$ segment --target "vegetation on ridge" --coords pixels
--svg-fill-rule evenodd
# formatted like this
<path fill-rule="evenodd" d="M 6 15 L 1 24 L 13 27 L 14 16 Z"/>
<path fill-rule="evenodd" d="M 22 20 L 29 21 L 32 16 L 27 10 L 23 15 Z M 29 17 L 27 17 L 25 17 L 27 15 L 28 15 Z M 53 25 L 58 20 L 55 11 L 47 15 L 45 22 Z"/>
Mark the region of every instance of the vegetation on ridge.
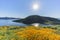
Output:
<path fill-rule="evenodd" d="M 29 16 L 23 19 L 18 20 L 14 20 L 14 22 L 18 22 L 21 23 L 21 22 L 25 24 L 30 24 L 34 23 L 47 24 L 56 24 L 54 25 L 59 24 L 60 24 L 60 20 L 56 19 L 57 18 L 45 17 L 37 15 L 32 15 L 30 16 Z"/>

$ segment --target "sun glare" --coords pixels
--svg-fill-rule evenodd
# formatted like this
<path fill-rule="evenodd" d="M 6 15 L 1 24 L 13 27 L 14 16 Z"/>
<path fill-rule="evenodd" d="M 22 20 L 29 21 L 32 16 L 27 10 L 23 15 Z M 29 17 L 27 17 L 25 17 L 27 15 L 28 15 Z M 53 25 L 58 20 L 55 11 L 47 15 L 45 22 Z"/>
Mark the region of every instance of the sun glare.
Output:
<path fill-rule="evenodd" d="M 39 7 L 39 5 L 37 4 L 33 4 L 33 10 L 37 10 Z"/>

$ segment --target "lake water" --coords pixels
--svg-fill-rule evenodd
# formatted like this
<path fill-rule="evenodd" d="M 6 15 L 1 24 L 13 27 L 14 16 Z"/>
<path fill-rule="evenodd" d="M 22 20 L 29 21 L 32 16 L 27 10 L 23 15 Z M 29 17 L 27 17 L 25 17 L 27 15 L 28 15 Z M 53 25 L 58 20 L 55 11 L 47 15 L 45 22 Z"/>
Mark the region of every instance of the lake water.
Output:
<path fill-rule="evenodd" d="M 0 19 L 0 26 L 28 26 L 22 23 L 13 22 L 13 20 L 17 20 L 15 19 Z M 39 25 L 46 26 L 53 26 L 51 25 L 47 25 L 43 24 L 45 25 L 41 24 Z"/>
<path fill-rule="evenodd" d="M 25 26 L 25 24 L 21 23 L 14 22 L 12 21 L 16 19 L 0 19 L 0 26 Z"/>

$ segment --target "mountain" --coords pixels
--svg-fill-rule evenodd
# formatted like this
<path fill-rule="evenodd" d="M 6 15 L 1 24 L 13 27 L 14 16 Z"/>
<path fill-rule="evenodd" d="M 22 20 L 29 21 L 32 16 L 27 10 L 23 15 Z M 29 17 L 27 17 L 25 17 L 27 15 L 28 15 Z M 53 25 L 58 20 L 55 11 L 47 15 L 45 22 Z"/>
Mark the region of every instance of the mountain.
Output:
<path fill-rule="evenodd" d="M 19 19 L 19 18 L 7 17 L 0 17 L 0 19 Z"/>
<path fill-rule="evenodd" d="M 59 20 L 55 18 L 47 17 L 36 15 L 33 15 L 29 16 L 23 19 L 18 20 L 14 20 L 14 22 L 17 22 L 27 24 L 37 23 L 44 24 L 52 24 L 53 25 L 60 24 L 60 20 Z"/>

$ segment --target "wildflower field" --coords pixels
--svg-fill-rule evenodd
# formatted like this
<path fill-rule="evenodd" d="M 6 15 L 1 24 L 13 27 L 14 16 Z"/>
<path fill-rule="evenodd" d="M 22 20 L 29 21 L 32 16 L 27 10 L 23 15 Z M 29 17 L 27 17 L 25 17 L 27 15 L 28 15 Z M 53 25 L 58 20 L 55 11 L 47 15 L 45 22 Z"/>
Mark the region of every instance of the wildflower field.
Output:
<path fill-rule="evenodd" d="M 53 26 L 49 27 L 51 26 L 47 27 L 49 26 L 45 27 L 39 26 L 40 27 L 28 26 L 23 27 L 17 26 L 0 26 L 0 40 L 60 40 L 60 26 L 55 26 L 51 27 Z"/>

